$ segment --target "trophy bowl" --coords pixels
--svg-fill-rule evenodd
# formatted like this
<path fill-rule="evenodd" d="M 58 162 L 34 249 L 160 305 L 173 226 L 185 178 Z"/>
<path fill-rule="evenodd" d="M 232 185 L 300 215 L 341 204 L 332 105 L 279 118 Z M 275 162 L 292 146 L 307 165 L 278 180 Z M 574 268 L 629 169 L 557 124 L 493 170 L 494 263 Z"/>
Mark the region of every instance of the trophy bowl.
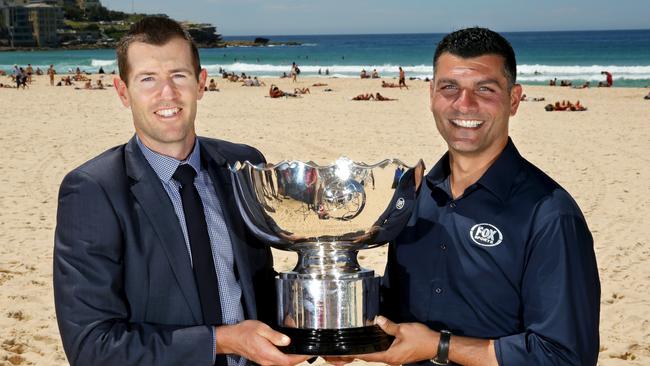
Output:
<path fill-rule="evenodd" d="M 411 214 L 424 171 L 424 163 L 420 160 L 413 168 L 396 159 L 387 159 L 371 166 L 342 157 L 331 165 L 321 166 L 312 162 L 290 161 L 254 165 L 249 162 L 237 162 L 229 167 L 238 208 L 245 223 L 255 236 L 277 249 L 298 252 L 298 262 L 293 270 L 280 273 L 276 278 L 277 300 L 277 323 L 274 327 L 292 338 L 291 344 L 282 350 L 287 353 L 313 355 L 347 355 L 369 353 L 387 349 L 393 340 L 373 323 L 379 311 L 379 279 L 372 270 L 361 268 L 357 260 L 357 251 L 382 245 L 394 239 L 406 224 Z"/>

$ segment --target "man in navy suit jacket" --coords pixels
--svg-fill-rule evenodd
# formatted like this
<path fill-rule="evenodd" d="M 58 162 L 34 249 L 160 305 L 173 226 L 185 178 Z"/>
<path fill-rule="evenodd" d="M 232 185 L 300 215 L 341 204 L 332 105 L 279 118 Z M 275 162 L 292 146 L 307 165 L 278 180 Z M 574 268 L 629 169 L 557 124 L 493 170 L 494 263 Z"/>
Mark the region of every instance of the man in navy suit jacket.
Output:
<path fill-rule="evenodd" d="M 274 273 L 270 248 L 249 235 L 236 211 L 227 165 L 239 161 L 264 162 L 263 156 L 252 147 L 196 136 L 194 123 L 198 101 L 203 95 L 207 74 L 200 66 L 197 49 L 190 37 L 176 22 L 163 17 L 148 17 L 135 24 L 121 41 L 117 50 L 120 73 L 114 84 L 122 103 L 132 111 L 136 135 L 126 144 L 109 150 L 69 173 L 62 182 L 59 195 L 54 257 L 54 287 L 57 318 L 66 355 L 71 365 L 213 365 L 217 359 L 230 366 L 244 365 L 251 361 L 262 364 L 293 364 L 303 361 L 306 357 L 284 355 L 276 346 L 288 345 L 290 339 L 267 326 L 275 317 Z M 191 251 L 177 182 L 171 176 L 180 164 L 189 164 L 196 172 L 195 184 L 204 208 L 211 249 L 218 279 L 222 324 L 206 324 L 192 267 Z"/>

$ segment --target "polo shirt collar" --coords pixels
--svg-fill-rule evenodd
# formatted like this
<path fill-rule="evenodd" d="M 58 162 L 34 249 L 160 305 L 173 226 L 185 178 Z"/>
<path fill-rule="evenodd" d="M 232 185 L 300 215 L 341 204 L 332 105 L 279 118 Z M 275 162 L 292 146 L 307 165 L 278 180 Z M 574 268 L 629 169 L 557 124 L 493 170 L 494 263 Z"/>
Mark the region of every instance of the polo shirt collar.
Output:
<path fill-rule="evenodd" d="M 476 183 L 486 188 L 503 201 L 506 201 L 508 197 L 518 172 L 521 167 L 522 158 L 515 146 L 511 138 L 508 138 L 508 143 L 497 159 Z"/>
<path fill-rule="evenodd" d="M 144 145 L 136 134 L 136 141 L 143 154 L 157 175 L 163 182 L 167 182 L 172 179 L 172 177 L 179 165 L 184 164 L 188 164 L 193 167 L 197 174 L 200 172 L 201 162 L 200 144 L 198 138 L 195 139 L 193 150 L 186 160 L 182 161 L 174 158 L 157 153 Z"/>
<path fill-rule="evenodd" d="M 522 158 L 511 139 L 509 137 L 506 146 L 499 156 L 478 181 L 477 184 L 485 188 L 500 199 L 501 201 L 505 201 L 508 197 L 516 176 L 521 166 L 521 162 Z M 442 156 L 442 157 L 435 165 L 427 175 L 426 180 L 430 189 L 440 185 L 450 174 L 449 151 Z"/>
<path fill-rule="evenodd" d="M 427 182 L 431 188 L 440 184 L 450 175 L 449 152 L 446 152 L 436 164 L 432 168 L 429 172 L 426 177 Z"/>

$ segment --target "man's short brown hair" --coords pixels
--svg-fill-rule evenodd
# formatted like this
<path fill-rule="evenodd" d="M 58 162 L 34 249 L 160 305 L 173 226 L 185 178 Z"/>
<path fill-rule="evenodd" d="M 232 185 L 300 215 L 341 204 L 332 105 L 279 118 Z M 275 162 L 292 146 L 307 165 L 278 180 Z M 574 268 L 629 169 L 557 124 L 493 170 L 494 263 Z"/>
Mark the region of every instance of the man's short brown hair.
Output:
<path fill-rule="evenodd" d="M 140 42 L 152 45 L 161 46 L 165 44 L 174 38 L 180 38 L 187 41 L 191 49 L 193 66 L 195 71 L 195 76 L 198 81 L 201 68 L 199 54 L 197 47 L 189 33 L 183 29 L 179 23 L 169 18 L 158 16 L 152 16 L 143 18 L 136 23 L 132 24 L 127 34 L 121 38 L 117 45 L 116 50 L 120 77 L 128 86 L 128 79 L 129 67 L 127 55 L 129 46 L 135 42 Z"/>

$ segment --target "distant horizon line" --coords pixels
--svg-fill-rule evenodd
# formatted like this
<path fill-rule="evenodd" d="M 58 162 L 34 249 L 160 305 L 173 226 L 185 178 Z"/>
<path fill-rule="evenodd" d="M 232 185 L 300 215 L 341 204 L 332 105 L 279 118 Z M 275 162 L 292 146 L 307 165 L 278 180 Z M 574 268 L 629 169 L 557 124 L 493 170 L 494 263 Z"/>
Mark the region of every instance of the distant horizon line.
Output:
<path fill-rule="evenodd" d="M 409 35 L 432 34 L 447 34 L 450 32 L 396 32 L 394 33 L 317 33 L 295 34 L 247 34 L 249 35 L 240 34 L 232 35 L 222 34 L 223 37 L 288 37 L 311 36 L 355 36 L 378 35 Z M 573 30 L 538 30 L 516 31 L 499 31 L 497 32 L 505 34 L 514 33 L 538 33 L 571 32 L 611 32 L 634 31 L 650 31 L 650 28 L 632 28 L 630 29 L 601 29 Z"/>

